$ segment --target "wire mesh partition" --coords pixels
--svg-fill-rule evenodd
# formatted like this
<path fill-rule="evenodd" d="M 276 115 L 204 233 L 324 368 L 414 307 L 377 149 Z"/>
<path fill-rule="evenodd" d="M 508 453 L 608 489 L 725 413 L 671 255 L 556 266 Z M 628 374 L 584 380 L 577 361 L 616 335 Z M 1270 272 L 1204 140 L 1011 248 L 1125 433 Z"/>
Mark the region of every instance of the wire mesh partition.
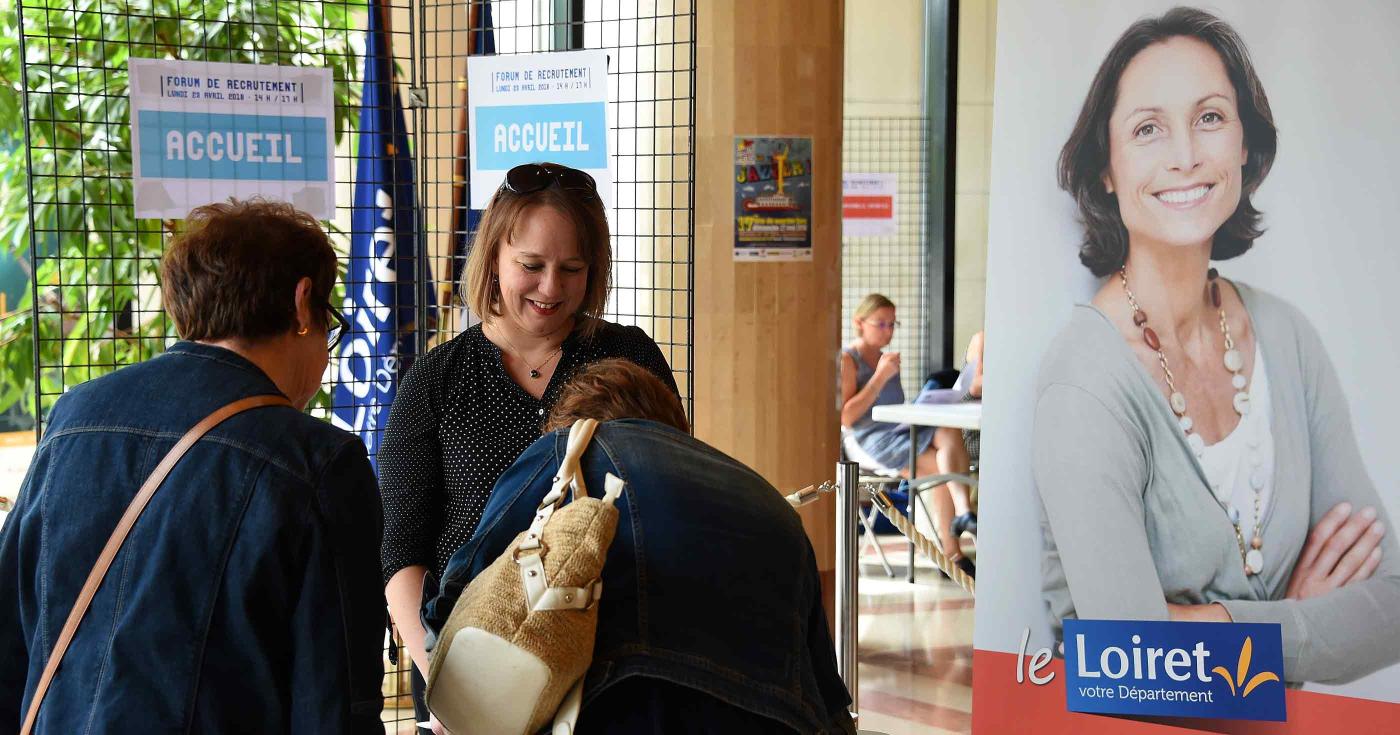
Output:
<path fill-rule="evenodd" d="M 365 0 L 18 0 L 15 32 L 0 48 L 0 140 L 0 243 L 29 263 L 34 283 L 18 310 L 0 316 L 0 412 L 15 405 L 34 413 L 39 434 L 43 416 L 67 387 L 161 353 L 175 338 L 174 326 L 160 308 L 157 267 L 180 221 L 135 218 L 127 59 L 152 58 L 330 68 L 334 79 L 336 215 L 329 223 L 333 244 L 345 256 L 356 234 L 353 186 L 358 155 L 391 155 L 392 151 L 356 151 L 369 9 Z M 609 50 L 610 147 L 614 169 L 613 211 L 614 287 L 606 310 L 609 319 L 642 327 L 663 348 L 686 402 L 690 402 L 695 31 L 694 0 L 496 0 L 490 3 L 441 0 L 380 0 L 386 39 L 397 62 L 395 86 L 406 107 L 403 123 L 412 152 L 416 205 L 411 207 L 416 250 L 400 243 L 394 260 L 401 288 L 385 307 L 418 309 L 422 337 L 367 356 L 378 364 L 397 365 L 466 327 L 451 284 L 470 243 L 469 217 L 464 216 L 466 65 L 470 50 L 512 54 L 588 48 Z M 385 678 L 386 718 L 401 732 L 414 732 L 406 656 Z M 333 367 L 312 411 L 329 419 L 342 386 L 355 378 Z M 366 286 L 351 266 L 334 298 Z"/>
<path fill-rule="evenodd" d="M 490 4 L 495 55 L 602 48 L 608 52 L 609 149 L 613 156 L 614 205 L 609 213 L 613 236 L 613 288 L 605 314 L 610 320 L 641 327 L 658 343 L 672 368 L 688 409 L 691 397 L 691 296 L 695 31 L 694 0 L 496 0 Z M 428 124 L 419 153 L 424 178 L 425 218 L 435 274 L 459 272 L 467 250 L 454 244 L 462 241 L 464 218 L 447 191 L 466 169 L 467 150 L 456 135 L 466 125 L 459 106 L 466 91 L 463 55 L 470 36 L 451 21 L 464 7 L 459 0 L 424 0 L 421 61 L 427 104 L 422 118 Z M 447 334 L 463 326 L 460 315 L 453 315 Z M 478 15 L 471 35 L 484 28 L 484 16 Z"/>
<path fill-rule="evenodd" d="M 134 216 L 127 69 L 128 58 L 153 58 L 329 67 L 335 80 L 337 159 L 349 156 L 345 147 L 357 99 L 363 4 L 336 2 L 275 2 L 193 3 L 185 1 L 50 0 L 38 3 L 20 1 L 17 9 L 22 31 L 17 34 L 22 105 L 0 107 L 0 128 L 25 132 L 11 153 L 24 153 L 25 167 L 7 166 L 0 239 L 29 262 L 33 282 L 25 303 L 0 324 L 0 361 L 5 368 L 5 404 L 34 401 L 40 419 L 60 394 L 73 385 L 161 352 L 173 334 L 173 326 L 160 310 L 157 277 L 159 259 L 177 223 Z M 29 187 L 18 186 L 27 170 Z"/>
<path fill-rule="evenodd" d="M 896 234 L 885 236 L 842 237 L 842 310 L 843 344 L 854 340 L 852 317 L 859 302 L 871 292 L 884 294 L 896 304 L 899 326 L 888 349 L 901 352 L 901 381 L 907 397 L 915 396 L 930 371 L 940 366 L 930 365 L 927 347 L 929 328 L 926 300 L 927 184 L 928 155 L 925 117 L 894 118 L 849 118 L 844 119 L 843 146 L 843 174 L 895 174 L 895 198 Z"/>

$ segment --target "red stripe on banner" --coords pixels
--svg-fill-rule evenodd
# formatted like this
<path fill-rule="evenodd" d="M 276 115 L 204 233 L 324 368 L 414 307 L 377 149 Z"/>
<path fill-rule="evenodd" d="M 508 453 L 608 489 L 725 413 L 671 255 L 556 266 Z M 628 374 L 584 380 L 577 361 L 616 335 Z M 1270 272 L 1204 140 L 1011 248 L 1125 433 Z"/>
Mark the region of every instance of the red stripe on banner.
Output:
<path fill-rule="evenodd" d="M 1289 689 L 1286 694 L 1288 721 L 1284 723 L 1186 718 L 1152 718 L 1073 713 L 1067 711 L 1062 660 L 1055 660 L 1039 672 L 1042 677 L 1054 672 L 1054 679 L 1042 686 L 1016 682 L 1017 654 L 978 649 L 974 651 L 974 686 L 973 733 L 995 733 L 1033 731 L 1038 735 L 1110 733 L 1114 734 L 1203 732 L 1248 735 L 1352 732 L 1361 733 L 1393 732 L 1400 717 L 1400 704 Z M 1024 660 L 1028 666 L 1033 653 L 1029 653 Z"/>
<path fill-rule="evenodd" d="M 867 196 L 849 195 L 843 197 L 843 218 L 850 219 L 890 219 L 893 215 L 893 196 L 887 195 Z"/>

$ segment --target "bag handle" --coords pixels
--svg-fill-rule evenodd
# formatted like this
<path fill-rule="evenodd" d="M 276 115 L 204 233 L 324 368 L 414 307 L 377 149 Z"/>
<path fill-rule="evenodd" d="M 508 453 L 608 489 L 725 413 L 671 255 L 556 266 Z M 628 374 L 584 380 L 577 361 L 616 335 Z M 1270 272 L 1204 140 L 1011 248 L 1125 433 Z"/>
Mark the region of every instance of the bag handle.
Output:
<path fill-rule="evenodd" d="M 566 489 L 570 491 L 570 501 L 581 493 L 586 496 L 587 491 L 580 465 L 581 458 L 598 424 L 595 419 L 577 419 L 569 432 L 566 452 L 554 477 L 551 489 L 541 501 L 526 537 L 518 547 L 519 552 L 539 549 L 543 526 L 562 503 Z"/>
<path fill-rule="evenodd" d="M 596 579 L 583 587 L 552 587 L 546 578 L 543 560 L 543 529 L 562 502 L 565 490 L 572 489 L 571 500 L 579 495 L 588 496 L 581 465 L 581 458 L 596 429 L 598 422 L 592 419 L 580 419 L 571 427 L 566 453 L 554 478 L 552 489 L 541 502 L 529 528 L 512 555 L 519 568 L 528 609 L 536 611 L 551 610 L 580 610 L 589 608 L 598 601 L 602 591 L 601 579 Z M 611 506 L 620 495 L 625 486 L 624 481 L 608 472 L 605 477 L 605 492 L 602 500 Z"/>
<path fill-rule="evenodd" d="M 260 395 L 241 399 L 228 404 L 208 415 L 187 432 L 170 450 L 143 484 L 128 506 L 90 572 L 50 654 L 32 699 L 21 730 L 21 735 L 29 735 L 35 725 L 42 702 L 61 662 L 77 630 L 106 574 L 132 528 L 169 473 L 191 447 L 208 432 L 226 420 L 242 412 L 265 406 L 293 406 L 286 398 L 280 395 Z"/>

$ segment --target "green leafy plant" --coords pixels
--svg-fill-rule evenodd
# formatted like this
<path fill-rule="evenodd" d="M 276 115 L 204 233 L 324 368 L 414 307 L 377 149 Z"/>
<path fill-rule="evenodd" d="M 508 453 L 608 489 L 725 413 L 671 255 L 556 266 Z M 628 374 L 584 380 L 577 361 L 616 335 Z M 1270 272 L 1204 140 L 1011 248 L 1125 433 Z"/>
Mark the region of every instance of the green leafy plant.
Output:
<path fill-rule="evenodd" d="M 364 1 L 150 0 L 23 0 L 0 21 L 0 247 L 28 264 L 35 287 L 0 320 L 0 412 L 21 404 L 27 412 L 46 411 L 64 388 L 160 353 L 173 337 L 173 326 L 159 311 L 156 295 L 158 264 L 166 240 L 180 223 L 134 218 L 127 71 L 129 57 L 329 67 L 335 79 L 337 143 L 353 131 L 357 98 Z"/>

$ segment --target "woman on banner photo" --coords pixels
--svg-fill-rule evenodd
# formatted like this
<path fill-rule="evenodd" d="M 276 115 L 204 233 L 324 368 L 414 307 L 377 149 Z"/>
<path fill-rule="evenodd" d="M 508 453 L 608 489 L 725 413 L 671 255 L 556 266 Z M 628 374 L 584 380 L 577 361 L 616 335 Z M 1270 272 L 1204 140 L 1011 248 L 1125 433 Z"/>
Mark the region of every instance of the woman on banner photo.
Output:
<path fill-rule="evenodd" d="M 1210 264 L 1245 254 L 1265 232 L 1263 214 L 1250 203 L 1274 162 L 1278 135 L 1269 102 L 1243 41 L 1227 23 L 1199 9 L 1179 8 L 1129 26 L 1102 61 L 1059 162 L 1059 183 L 1076 201 L 1085 231 L 1079 260 L 1104 281 L 1090 304 L 1079 305 L 1042 360 L 1036 391 L 1032 464 L 1042 505 L 1044 596 L 1057 637 L 1063 618 L 1276 622 L 1282 628 L 1287 679 L 1294 681 L 1349 681 L 1400 660 L 1400 555 L 1382 502 L 1361 458 L 1340 380 L 1315 328 L 1297 308 L 1261 289 L 1228 278 Z"/>

